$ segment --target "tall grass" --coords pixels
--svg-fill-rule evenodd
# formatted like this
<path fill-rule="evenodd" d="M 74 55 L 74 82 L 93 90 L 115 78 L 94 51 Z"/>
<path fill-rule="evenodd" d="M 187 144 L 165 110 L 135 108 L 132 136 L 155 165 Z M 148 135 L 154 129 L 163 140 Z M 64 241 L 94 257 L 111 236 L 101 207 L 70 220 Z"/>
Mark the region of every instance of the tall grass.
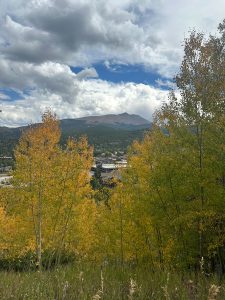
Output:
<path fill-rule="evenodd" d="M 91 263 L 76 263 L 73 265 L 63 267 L 49 271 L 45 271 L 41 273 L 35 272 L 0 272 L 0 299 L 25 299 L 29 300 L 38 299 L 77 299 L 81 300 L 86 299 L 92 299 L 96 300 L 101 299 L 113 299 L 117 300 L 122 299 L 183 299 L 206 299 L 210 300 L 219 299 L 225 299 L 225 281 L 219 279 L 214 276 L 205 277 L 201 274 L 180 274 L 176 272 L 158 271 L 151 270 L 148 266 L 140 266 L 134 267 L 125 265 L 122 269 L 119 265 L 112 264 L 105 265 L 104 267 Z"/>

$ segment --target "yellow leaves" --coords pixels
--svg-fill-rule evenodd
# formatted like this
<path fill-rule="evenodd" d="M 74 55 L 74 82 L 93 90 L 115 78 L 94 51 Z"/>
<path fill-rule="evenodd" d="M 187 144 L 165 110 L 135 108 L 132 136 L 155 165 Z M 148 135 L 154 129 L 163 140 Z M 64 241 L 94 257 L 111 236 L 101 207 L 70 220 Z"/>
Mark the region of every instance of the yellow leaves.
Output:
<path fill-rule="evenodd" d="M 75 209 L 76 213 L 75 226 L 76 230 L 74 233 L 76 240 L 77 245 L 76 249 L 80 254 L 82 256 L 86 258 L 93 259 L 93 257 L 98 258 L 102 256 L 101 251 L 101 246 L 103 246 L 101 238 L 103 237 L 101 233 L 102 214 L 103 210 L 101 205 L 97 206 L 93 200 L 87 200 L 80 202 Z M 102 252 L 104 253 L 104 249 Z"/>
<path fill-rule="evenodd" d="M 2 207 L 0 207 L 0 225 L 1 229 L 0 234 L 0 247 L 1 255 L 6 256 L 12 255 L 13 252 L 14 254 L 17 248 L 17 241 L 19 229 L 18 226 L 19 222 L 19 218 L 15 216 L 13 216 L 7 215 L 5 209 Z"/>
<path fill-rule="evenodd" d="M 69 139 L 65 150 L 59 146 L 60 133 L 59 122 L 55 115 L 48 111 L 42 115 L 42 123 L 35 126 L 31 126 L 27 131 L 23 133 L 15 152 L 16 164 L 16 168 L 14 172 L 14 186 L 3 201 L 8 211 L 12 211 L 18 221 L 17 237 L 15 239 L 16 246 L 21 252 L 36 249 L 42 244 L 42 250 L 51 248 L 60 249 L 67 245 L 69 241 L 73 241 L 76 230 L 75 217 L 75 209 L 77 205 L 86 199 L 91 197 L 92 193 L 90 185 L 89 171 L 93 161 L 93 150 L 88 145 L 87 138 L 82 138 L 77 141 L 73 139 Z M 3 212 L 1 217 L 5 220 Z"/>

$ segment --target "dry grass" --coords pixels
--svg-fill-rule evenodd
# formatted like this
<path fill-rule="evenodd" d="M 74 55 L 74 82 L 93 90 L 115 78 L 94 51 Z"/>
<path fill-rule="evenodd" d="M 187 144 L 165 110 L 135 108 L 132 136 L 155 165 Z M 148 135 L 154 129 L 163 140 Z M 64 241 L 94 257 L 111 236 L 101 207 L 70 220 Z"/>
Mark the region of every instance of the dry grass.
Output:
<path fill-rule="evenodd" d="M 36 272 L 26 272 L 22 273 L 4 272 L 1 273 L 0 288 L 0 299 L 25 299 L 29 300 L 38 299 L 48 300 L 55 299 L 80 299 L 78 300 L 92 299 L 97 300 L 102 299 L 106 300 L 133 299 L 131 300 L 140 299 L 171 299 L 176 299 L 180 300 L 185 299 L 204 299 L 208 300 L 225 299 L 225 281 L 221 282 L 215 277 L 206 277 L 201 274 L 197 276 L 194 274 L 180 274 L 176 272 L 156 271 L 152 271 L 146 266 L 142 266 L 134 267 L 126 266 L 122 269 L 117 265 L 108 265 L 103 268 L 95 264 L 87 263 L 77 263 L 77 264 L 47 272 L 40 273 Z"/>

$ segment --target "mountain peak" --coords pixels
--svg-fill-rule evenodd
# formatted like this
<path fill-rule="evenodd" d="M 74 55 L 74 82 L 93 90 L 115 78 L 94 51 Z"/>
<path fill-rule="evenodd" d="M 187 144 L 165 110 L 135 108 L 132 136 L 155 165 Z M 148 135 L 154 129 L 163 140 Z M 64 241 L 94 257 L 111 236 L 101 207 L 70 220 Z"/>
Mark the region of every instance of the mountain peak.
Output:
<path fill-rule="evenodd" d="M 150 122 L 142 117 L 138 115 L 133 114 L 129 114 L 126 112 L 119 114 L 110 114 L 98 116 L 92 116 L 80 118 L 78 119 L 85 121 L 86 124 L 101 124 L 118 126 L 121 125 L 130 126 L 128 125 L 135 126 L 146 125 L 146 126 L 151 123 Z"/>
<path fill-rule="evenodd" d="M 130 115 L 126 112 L 119 114 L 121 116 L 126 116 Z"/>

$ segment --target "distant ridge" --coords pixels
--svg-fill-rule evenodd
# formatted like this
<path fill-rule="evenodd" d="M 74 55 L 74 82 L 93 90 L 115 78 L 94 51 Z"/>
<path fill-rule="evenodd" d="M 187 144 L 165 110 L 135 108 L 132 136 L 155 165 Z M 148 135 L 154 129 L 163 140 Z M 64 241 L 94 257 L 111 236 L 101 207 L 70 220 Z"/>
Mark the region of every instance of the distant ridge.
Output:
<path fill-rule="evenodd" d="M 138 115 L 134 114 L 129 114 L 125 112 L 126 113 L 118 114 L 110 114 L 98 116 L 90 116 L 76 119 L 78 120 L 82 120 L 86 122 L 86 124 L 100 124 L 117 125 L 121 124 L 122 125 L 130 125 L 135 126 L 146 125 L 146 126 L 150 125 L 150 122 Z"/>

